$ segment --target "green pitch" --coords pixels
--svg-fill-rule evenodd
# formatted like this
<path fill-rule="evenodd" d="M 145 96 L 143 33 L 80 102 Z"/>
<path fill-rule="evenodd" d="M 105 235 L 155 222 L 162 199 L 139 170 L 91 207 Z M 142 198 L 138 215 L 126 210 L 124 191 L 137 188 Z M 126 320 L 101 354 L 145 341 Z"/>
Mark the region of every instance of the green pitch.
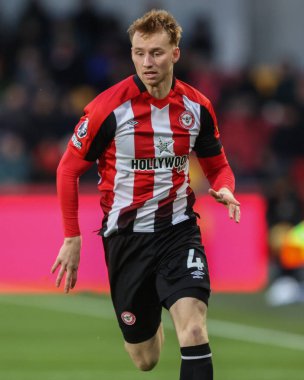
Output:
<path fill-rule="evenodd" d="M 121 337 L 109 298 L 92 294 L 66 295 L 0 295 L 0 380 L 178 380 L 179 364 L 179 351 L 174 331 L 169 316 L 164 311 L 164 318 L 166 341 L 160 362 L 153 372 L 142 373 L 135 369 L 124 350 Z M 304 380 L 304 304 L 272 308 L 266 305 L 262 294 L 242 295 L 212 295 L 209 311 L 209 326 L 216 380 Z"/>

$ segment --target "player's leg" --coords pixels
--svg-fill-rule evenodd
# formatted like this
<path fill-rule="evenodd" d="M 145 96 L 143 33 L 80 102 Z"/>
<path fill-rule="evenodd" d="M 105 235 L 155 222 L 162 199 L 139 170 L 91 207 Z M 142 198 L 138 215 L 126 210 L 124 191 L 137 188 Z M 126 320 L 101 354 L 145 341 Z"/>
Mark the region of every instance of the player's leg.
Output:
<path fill-rule="evenodd" d="M 104 244 L 110 284 L 112 301 L 120 328 L 124 337 L 125 347 L 136 367 L 144 371 L 151 370 L 158 362 L 162 345 L 164 340 L 163 330 L 161 322 L 161 315 L 162 307 L 155 286 L 155 282 L 153 238 L 152 234 L 141 234 L 127 233 L 104 239 Z"/>
<path fill-rule="evenodd" d="M 173 320 L 179 343 L 181 347 L 197 345 L 208 343 L 208 336 L 206 323 L 207 307 L 201 300 L 195 298 L 189 297 L 184 297 L 175 302 L 172 306 L 169 311 Z"/>
<path fill-rule="evenodd" d="M 188 297 L 181 298 L 174 303 L 169 310 L 173 320 L 181 350 L 181 358 L 182 358 L 180 374 L 180 380 L 212 380 L 213 378 L 212 354 L 210 349 L 206 323 L 207 307 L 205 303 L 199 299 Z"/>
<path fill-rule="evenodd" d="M 157 285 L 159 296 L 163 304 L 170 312 L 173 319 L 180 345 L 182 359 L 180 376 L 180 380 L 212 380 L 213 374 L 211 356 L 206 325 L 206 319 L 208 300 L 210 292 L 210 282 L 207 261 L 203 246 L 201 244 L 201 236 L 198 226 L 185 223 L 181 223 L 169 231 L 170 235 L 163 236 L 166 242 L 165 247 L 165 251 L 160 253 L 161 256 L 158 270 Z"/>
<path fill-rule="evenodd" d="M 137 368 L 143 371 L 148 371 L 154 368 L 158 361 L 160 356 L 161 349 L 163 345 L 164 339 L 164 335 L 162 323 L 161 323 L 158 329 L 156 334 L 151 338 L 146 341 L 139 343 L 129 343 L 125 340 L 125 350 L 129 353 L 130 357 Z"/>

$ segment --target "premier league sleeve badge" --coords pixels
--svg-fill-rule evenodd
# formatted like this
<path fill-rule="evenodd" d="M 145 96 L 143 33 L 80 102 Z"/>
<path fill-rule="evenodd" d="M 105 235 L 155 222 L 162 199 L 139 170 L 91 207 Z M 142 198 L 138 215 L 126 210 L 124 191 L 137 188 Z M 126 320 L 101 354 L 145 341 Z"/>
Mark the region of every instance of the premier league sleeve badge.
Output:
<path fill-rule="evenodd" d="M 77 137 L 81 139 L 87 136 L 88 128 L 89 119 L 87 118 L 78 126 L 77 131 Z"/>

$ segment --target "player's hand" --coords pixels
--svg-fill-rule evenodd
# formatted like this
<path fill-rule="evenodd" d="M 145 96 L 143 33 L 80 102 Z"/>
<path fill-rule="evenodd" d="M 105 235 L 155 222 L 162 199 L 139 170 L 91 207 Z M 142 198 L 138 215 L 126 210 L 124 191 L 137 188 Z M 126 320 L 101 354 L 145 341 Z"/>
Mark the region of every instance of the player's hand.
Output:
<path fill-rule="evenodd" d="M 64 242 L 54 263 L 51 269 L 51 273 L 54 273 L 59 266 L 60 268 L 57 277 L 56 282 L 56 286 L 59 287 L 64 276 L 65 271 L 66 273 L 65 284 L 64 288 L 64 292 L 67 293 L 76 286 L 77 279 L 77 275 L 80 258 L 81 244 L 81 236 L 66 238 L 65 237 Z"/>
<path fill-rule="evenodd" d="M 223 204 L 228 208 L 229 214 L 230 219 L 232 219 L 237 223 L 239 223 L 241 214 L 240 211 L 240 204 L 235 198 L 232 192 L 227 188 L 222 188 L 218 191 L 213 190 L 215 189 L 209 189 L 209 194 L 218 202 Z"/>

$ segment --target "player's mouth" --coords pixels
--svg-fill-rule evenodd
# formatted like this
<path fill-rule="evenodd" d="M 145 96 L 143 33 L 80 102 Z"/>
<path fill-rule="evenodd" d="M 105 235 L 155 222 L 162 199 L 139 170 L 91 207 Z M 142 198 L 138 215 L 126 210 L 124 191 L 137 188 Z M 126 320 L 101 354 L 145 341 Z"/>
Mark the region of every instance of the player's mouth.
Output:
<path fill-rule="evenodd" d="M 145 71 L 144 74 L 145 77 L 149 79 L 150 79 L 154 78 L 157 74 L 157 72 L 153 71 Z"/>

